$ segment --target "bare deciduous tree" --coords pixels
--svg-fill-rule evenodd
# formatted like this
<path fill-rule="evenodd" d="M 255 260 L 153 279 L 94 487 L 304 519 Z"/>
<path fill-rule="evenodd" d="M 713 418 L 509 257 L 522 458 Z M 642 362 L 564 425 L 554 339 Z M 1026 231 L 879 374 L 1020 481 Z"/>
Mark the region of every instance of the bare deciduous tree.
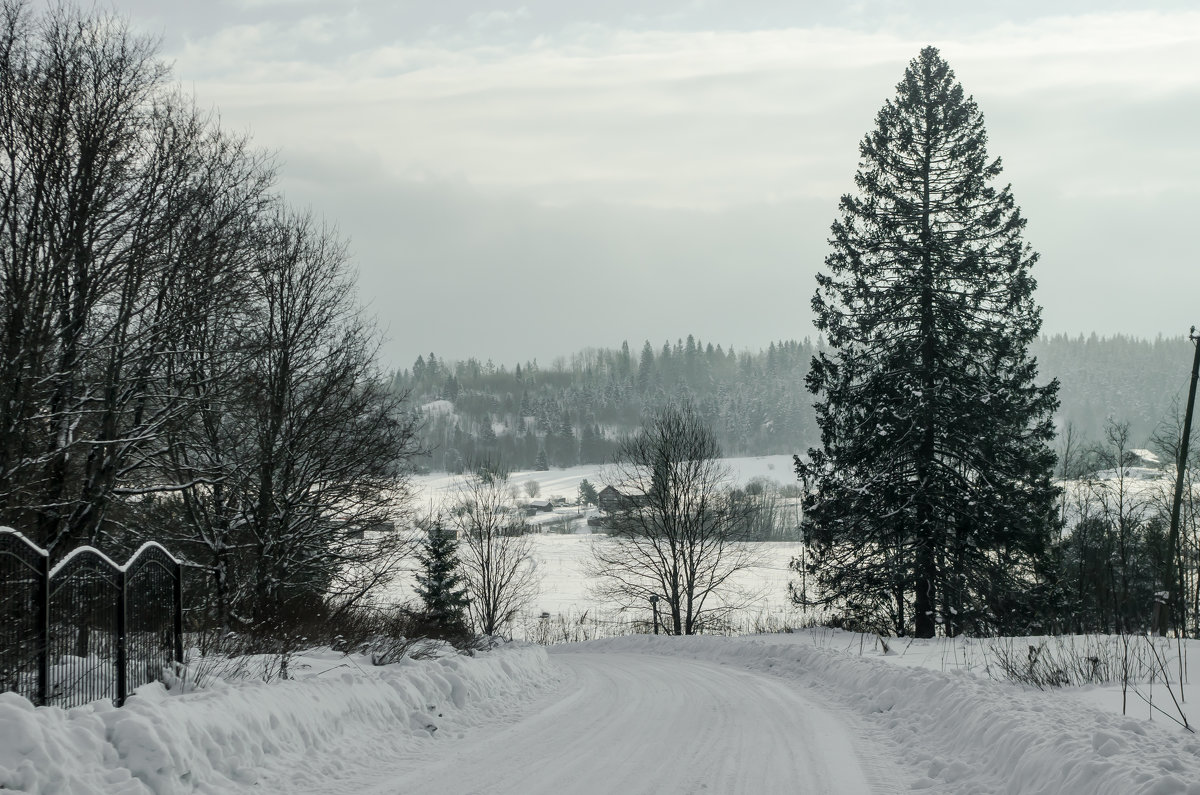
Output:
<path fill-rule="evenodd" d="M 611 536 L 594 544 L 589 573 L 598 579 L 597 594 L 630 608 L 645 608 L 655 596 L 661 601 L 667 630 L 674 635 L 695 634 L 706 622 L 745 604 L 748 595 L 735 586 L 732 576 L 756 563 L 752 548 L 743 541 L 746 504 L 730 498 L 730 476 L 712 432 L 690 406 L 669 406 L 647 420 L 640 431 L 620 444 L 616 462 L 604 474 L 605 480 L 625 497 L 620 507 L 614 512 Z"/>
<path fill-rule="evenodd" d="M 0 309 L 0 379 L 5 393 L 0 399 L 0 519 L 19 525 L 56 554 L 104 535 L 126 534 L 124 509 L 129 497 L 161 491 L 165 485 L 153 470 L 164 432 L 191 410 L 184 370 L 178 366 L 185 328 L 223 302 L 231 266 L 230 242 L 245 225 L 248 208 L 260 202 L 272 175 L 263 158 L 248 152 L 243 141 L 225 136 L 187 101 L 166 88 L 167 67 L 154 57 L 152 41 L 133 35 L 119 17 L 60 6 L 34 17 L 26 3 L 5 1 L 0 16 L 0 286 L 5 301 Z"/>
<path fill-rule="evenodd" d="M 208 417 L 220 454 L 223 524 L 236 526 L 248 553 L 239 601 L 251 603 L 254 625 L 272 625 L 324 599 L 342 608 L 359 602 L 371 589 L 394 576 L 399 559 L 409 552 L 406 538 L 395 531 L 396 510 L 407 489 L 404 463 L 415 453 L 415 420 L 374 367 L 376 339 L 354 302 L 342 243 L 307 216 L 282 213 L 261 220 L 253 253 L 253 276 L 248 285 L 253 303 L 245 326 L 239 330 L 247 355 L 237 381 L 228 385 L 219 417 Z"/>
<path fill-rule="evenodd" d="M 527 524 L 512 502 L 508 474 L 493 467 L 481 466 L 461 482 L 447 523 L 458 532 L 460 557 L 470 600 L 470 614 L 476 630 L 483 635 L 497 634 L 510 624 L 520 611 L 528 606 L 538 593 L 540 582 L 531 554 L 532 547 Z"/>
<path fill-rule="evenodd" d="M 414 419 L 376 369 L 377 334 L 359 312 L 342 242 L 307 216 L 291 214 L 272 188 L 274 165 L 243 137 L 228 135 L 167 82 L 169 71 L 148 39 L 134 35 L 115 14 L 57 6 L 38 14 L 22 0 L 0 0 L 0 297 L 0 523 L 19 526 L 58 557 L 77 544 L 101 541 L 110 552 L 151 537 L 169 540 L 176 551 L 217 568 L 222 625 L 239 609 L 249 624 L 269 625 L 299 606 L 351 607 L 391 575 L 407 544 L 388 528 L 404 499 L 406 463 L 416 451 Z"/>
<path fill-rule="evenodd" d="M 1105 469 L 1105 477 L 1094 478 L 1089 484 L 1098 501 L 1101 511 L 1109 525 L 1114 549 L 1114 556 L 1108 563 L 1110 571 L 1115 567 L 1113 575 L 1114 600 L 1118 607 L 1116 611 L 1117 631 L 1128 632 L 1136 628 L 1130 625 L 1131 615 L 1149 604 L 1149 596 L 1136 600 L 1139 604 L 1130 604 L 1134 594 L 1131 587 L 1137 567 L 1137 559 L 1143 552 L 1149 508 L 1147 501 L 1138 494 L 1137 484 L 1131 476 L 1130 470 L 1137 460 L 1132 450 L 1129 435 L 1129 423 L 1110 418 L 1105 425 L 1105 443 L 1096 447 L 1093 454 L 1097 463 Z"/>

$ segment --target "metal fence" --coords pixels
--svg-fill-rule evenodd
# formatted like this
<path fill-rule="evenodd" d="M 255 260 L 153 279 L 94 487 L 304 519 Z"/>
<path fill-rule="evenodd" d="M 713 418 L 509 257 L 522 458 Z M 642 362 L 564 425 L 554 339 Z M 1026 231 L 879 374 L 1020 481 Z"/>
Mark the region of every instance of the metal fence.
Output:
<path fill-rule="evenodd" d="M 156 542 L 145 543 L 123 567 L 91 547 L 78 548 L 51 569 L 48 553 L 11 529 L 0 529 L 0 691 L 15 691 L 39 705 L 75 706 L 106 697 L 121 707 L 131 689 L 160 678 L 182 658 L 182 589 L 181 564 Z"/>

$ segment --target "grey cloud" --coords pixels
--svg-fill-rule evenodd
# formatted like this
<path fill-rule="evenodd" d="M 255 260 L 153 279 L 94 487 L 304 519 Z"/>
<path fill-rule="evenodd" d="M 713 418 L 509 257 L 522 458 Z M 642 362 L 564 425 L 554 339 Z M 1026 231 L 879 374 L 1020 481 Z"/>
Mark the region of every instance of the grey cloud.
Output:
<path fill-rule="evenodd" d="M 1037 47 L 1070 37 L 1071 21 L 1050 24 L 1044 38 L 1001 25 L 1074 10 L 1142 9 L 1133 3 L 1005 4 L 954 5 L 958 16 L 936 17 L 940 3 L 860 3 L 615 3 L 581 11 L 578 4 L 534 1 L 499 34 L 470 28 L 471 14 L 512 13 L 521 3 L 361 3 L 354 6 L 369 24 L 368 40 L 337 43 L 312 55 L 326 58 L 341 45 L 369 60 L 372 43 L 422 40 L 437 28 L 444 44 L 417 50 L 422 63 L 450 64 L 392 84 L 313 61 L 301 64 L 313 77 L 256 83 L 289 65 L 266 60 L 203 87 L 202 104 L 215 103 L 233 128 L 251 127 L 260 145 L 281 149 L 283 193 L 294 203 L 311 206 L 350 236 L 363 297 L 389 329 L 388 361 L 407 367 L 418 354 L 544 360 L 582 348 L 698 334 L 707 340 L 740 346 L 813 334 L 808 306 L 839 193 L 850 190 L 859 142 L 902 73 L 906 42 L 947 30 L 965 37 L 944 50 L 987 117 L 992 153 L 1000 156 L 1029 222 L 1027 238 L 1044 256 L 1037 272 L 1047 331 L 1176 333 L 1196 321 L 1193 297 L 1200 291 L 1190 235 L 1200 176 L 1194 131 L 1200 118 L 1200 84 L 1189 52 L 1131 51 L 1076 61 Z M 140 23 L 194 39 L 236 23 L 284 32 L 300 18 L 342 7 L 323 3 L 246 5 L 224 18 L 135 0 L 122 5 Z M 609 44 L 653 30 L 763 30 L 801 24 L 815 26 L 801 37 L 765 37 L 785 53 L 793 40 L 826 47 L 799 63 L 738 55 L 764 37 L 710 39 L 725 49 L 718 65 L 701 37 L 650 35 L 613 59 Z M 570 29 L 569 42 L 514 47 L 513 40 Z M 653 68 L 660 44 L 683 53 L 662 72 Z M 496 45 L 478 56 L 459 43 Z M 878 38 L 846 35 L 846 31 L 887 31 Z M 1005 49 L 1012 40 L 1029 49 L 1018 57 Z M 641 13 L 640 28 L 613 32 Z M 1187 8 L 1186 3 L 1160 2 L 1156 9 Z M 596 67 L 582 75 L 576 56 Z"/>
<path fill-rule="evenodd" d="M 286 178 L 283 187 L 290 198 L 335 212 L 339 227 L 349 238 L 360 276 L 360 293 L 389 333 L 386 356 L 396 366 L 409 366 L 417 354 L 432 351 L 455 358 L 473 355 L 511 364 L 535 357 L 543 362 L 585 346 L 619 346 L 621 339 L 662 341 L 694 333 L 715 343 L 755 346 L 774 338 L 811 335 L 807 304 L 833 205 L 814 200 L 745 207 L 713 213 L 677 210 L 647 210 L 594 203 L 548 208 L 512 195 L 484 195 L 463 184 L 388 181 L 361 174 L 345 178 L 335 188 Z M 318 173 L 318 166 L 302 166 L 300 173 Z"/>
<path fill-rule="evenodd" d="M 772 339 L 814 336 L 809 308 L 816 273 L 822 266 L 828 227 L 836 212 L 836 196 L 736 206 L 719 211 L 649 210 L 589 202 L 548 208 L 514 195 L 484 194 L 461 182 L 407 182 L 380 178 L 363 159 L 361 168 L 330 184 L 314 165 L 299 165 L 283 184 L 288 196 L 331 214 L 351 240 L 363 298 L 388 330 L 387 362 L 401 368 L 429 350 L 454 358 L 474 356 L 511 364 L 535 357 L 544 362 L 584 347 L 673 340 L 692 332 L 715 343 L 757 347 Z M 1179 236 L 1153 232 L 1189 224 L 1188 202 L 1179 194 L 1163 194 L 1135 207 L 1120 196 L 1079 199 L 1025 190 L 1018 184 L 1013 187 L 1028 219 L 1027 239 L 1043 256 L 1036 270 L 1046 332 L 1180 333 L 1192 322 L 1200 275 L 1182 266 L 1191 260 L 1190 244 Z M 293 178 L 303 172 L 320 179 L 306 184 Z"/>

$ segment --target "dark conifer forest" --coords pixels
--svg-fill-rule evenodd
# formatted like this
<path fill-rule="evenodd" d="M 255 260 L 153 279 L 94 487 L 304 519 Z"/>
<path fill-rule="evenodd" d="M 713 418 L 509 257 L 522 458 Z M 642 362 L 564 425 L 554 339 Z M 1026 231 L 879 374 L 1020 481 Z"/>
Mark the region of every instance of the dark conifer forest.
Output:
<path fill-rule="evenodd" d="M 450 363 L 433 353 L 421 355 L 411 367 L 394 374 L 394 387 L 411 391 L 412 404 L 421 408 L 425 422 L 422 437 L 431 454 L 421 461 L 428 469 L 454 471 L 481 457 L 497 457 L 516 469 L 537 469 L 541 452 L 548 467 L 607 462 L 620 435 L 638 426 L 644 412 L 680 398 L 689 398 L 710 424 L 727 456 L 790 454 L 807 449 L 818 441 L 811 396 L 802 386 L 820 339 L 774 341 L 759 350 L 736 349 L 690 335 L 672 341 L 586 350 L 546 364 L 531 359 L 514 365 L 473 358 Z M 1129 423 L 1132 442 L 1143 447 L 1158 425 L 1182 413 L 1192 348 L 1183 335 L 1150 340 L 1093 334 L 1044 336 L 1030 344 L 1030 354 L 1038 360 L 1040 383 L 1059 378 L 1061 407 L 1055 419 L 1060 430 L 1070 423 L 1080 438 L 1100 441 L 1107 418 Z"/>

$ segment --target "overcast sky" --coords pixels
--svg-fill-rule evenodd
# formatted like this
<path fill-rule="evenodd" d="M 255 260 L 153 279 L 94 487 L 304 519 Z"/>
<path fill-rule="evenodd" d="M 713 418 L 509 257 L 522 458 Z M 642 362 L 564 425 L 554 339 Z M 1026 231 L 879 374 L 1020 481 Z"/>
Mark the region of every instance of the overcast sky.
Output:
<path fill-rule="evenodd" d="M 113 0 L 135 27 L 161 37 L 161 51 L 200 106 L 218 109 L 225 128 L 250 131 L 259 146 L 278 152 L 284 195 L 330 220 L 349 239 L 364 301 L 386 330 L 385 364 L 409 367 L 419 352 L 511 364 L 535 357 L 544 364 L 585 347 L 639 346 L 694 334 L 706 341 L 756 349 L 775 339 L 814 336 L 809 305 L 839 196 L 851 189 L 859 142 L 921 46 L 937 45 L 985 116 L 990 147 L 1028 220 L 1026 238 L 1042 256 L 1036 270 L 1046 333 L 1181 334 L 1200 319 L 1200 263 L 1195 253 L 1200 203 L 1200 14 L 1190 2 L 887 2 L 816 2 L 621 0 L 590 4 L 552 0 L 518 3 L 277 0 Z"/>

